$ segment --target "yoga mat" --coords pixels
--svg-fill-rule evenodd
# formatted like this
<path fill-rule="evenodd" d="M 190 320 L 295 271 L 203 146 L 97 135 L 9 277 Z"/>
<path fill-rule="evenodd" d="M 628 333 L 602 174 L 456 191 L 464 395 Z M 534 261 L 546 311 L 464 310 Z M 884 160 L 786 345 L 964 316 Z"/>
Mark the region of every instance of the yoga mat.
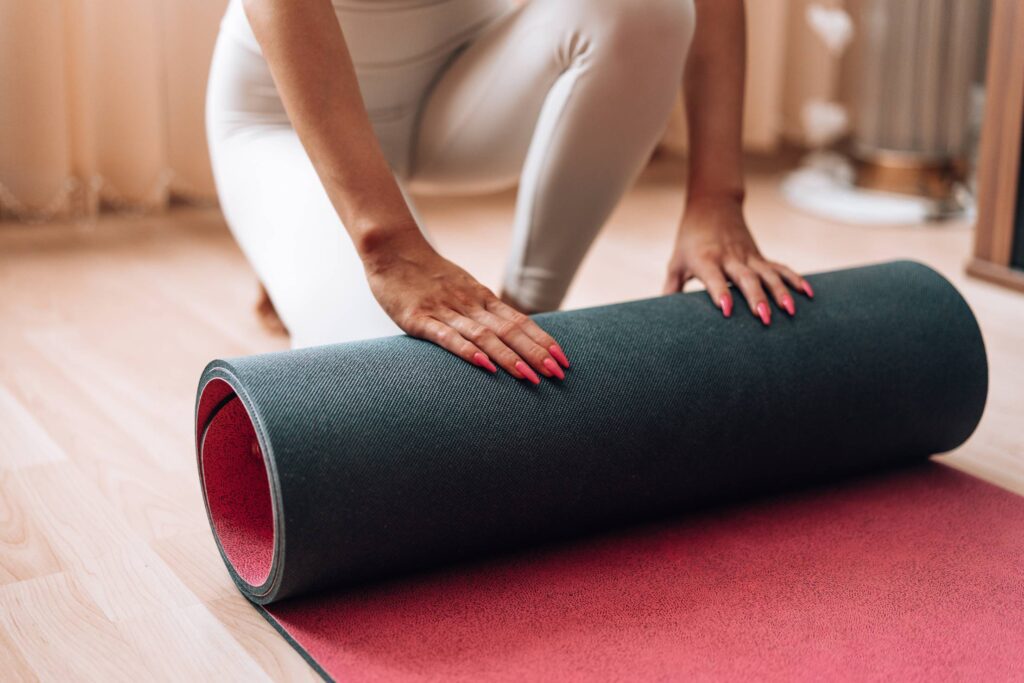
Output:
<path fill-rule="evenodd" d="M 979 421 L 987 391 L 987 366 L 980 331 L 966 303 L 945 279 L 920 263 L 898 262 L 811 276 L 817 299 L 801 303 L 796 319 L 776 312 L 771 328 L 742 313 L 726 321 L 701 292 L 536 317 L 574 361 L 565 381 L 533 385 L 479 371 L 426 342 L 398 337 L 211 362 L 200 379 L 196 421 L 200 476 L 212 529 L 231 576 L 240 589 L 324 677 L 342 680 L 425 679 L 604 679 L 851 674 L 867 677 L 941 671 L 1004 672 L 1018 660 L 1024 600 L 1020 586 L 1022 499 L 939 466 L 921 463 L 964 442 Z"/>

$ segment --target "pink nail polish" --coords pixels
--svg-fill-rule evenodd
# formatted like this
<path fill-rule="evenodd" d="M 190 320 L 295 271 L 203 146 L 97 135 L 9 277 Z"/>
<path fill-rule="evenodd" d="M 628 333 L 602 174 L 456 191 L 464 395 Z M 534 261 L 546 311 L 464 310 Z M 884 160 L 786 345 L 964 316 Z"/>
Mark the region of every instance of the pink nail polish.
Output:
<path fill-rule="evenodd" d="M 497 368 L 484 353 L 478 352 L 474 354 L 472 360 L 473 364 L 479 367 L 483 368 L 492 373 L 497 373 Z"/>
<path fill-rule="evenodd" d="M 803 286 L 803 290 L 806 295 L 810 298 L 814 298 L 814 292 L 810 284 L 804 281 Z"/>
<path fill-rule="evenodd" d="M 790 316 L 795 316 L 795 304 L 792 298 L 788 295 L 783 297 L 782 306 Z"/>
<path fill-rule="evenodd" d="M 557 344 L 553 344 L 548 349 L 554 358 L 565 368 L 569 368 L 570 364 L 568 359 L 562 350 Z"/>
<path fill-rule="evenodd" d="M 565 376 L 564 372 L 560 366 L 551 358 L 545 358 L 543 361 L 543 365 L 556 377 L 560 380 L 564 380 Z"/>
<path fill-rule="evenodd" d="M 727 295 L 723 295 L 720 300 L 720 306 L 724 317 L 727 318 L 731 317 L 733 305 L 731 297 Z"/>
<path fill-rule="evenodd" d="M 758 314 L 763 324 L 767 326 L 770 325 L 770 310 L 767 303 L 761 301 L 756 308 Z"/>
<path fill-rule="evenodd" d="M 535 385 L 540 384 L 540 379 L 534 371 L 522 361 L 517 361 L 514 367 L 523 375 L 523 377 Z"/>

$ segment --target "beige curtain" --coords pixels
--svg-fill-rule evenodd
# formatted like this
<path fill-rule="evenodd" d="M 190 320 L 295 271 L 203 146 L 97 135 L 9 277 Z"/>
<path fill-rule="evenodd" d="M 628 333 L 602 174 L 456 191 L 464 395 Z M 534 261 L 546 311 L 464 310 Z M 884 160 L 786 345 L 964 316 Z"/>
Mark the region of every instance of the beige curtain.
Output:
<path fill-rule="evenodd" d="M 210 201 L 215 197 L 203 131 L 203 101 L 207 71 L 217 27 L 227 0 L 0 0 L 0 218 L 42 219 L 91 216 L 102 208 L 149 210 L 164 208 L 171 200 Z M 801 142 L 800 112 L 806 100 L 835 94 L 838 67 L 804 20 L 808 5 L 842 6 L 841 0 L 749 0 L 749 58 L 745 139 L 746 148 L 766 153 L 775 149 L 784 137 Z M 671 150 L 685 147 L 685 125 L 678 110 L 664 139 Z"/>
<path fill-rule="evenodd" d="M 203 101 L 206 76 L 216 29 L 227 0 L 0 0 L 0 217 L 34 219 L 89 216 L 104 206 L 141 210 L 161 209 L 173 198 L 208 202 L 214 195 L 203 130 Z"/>

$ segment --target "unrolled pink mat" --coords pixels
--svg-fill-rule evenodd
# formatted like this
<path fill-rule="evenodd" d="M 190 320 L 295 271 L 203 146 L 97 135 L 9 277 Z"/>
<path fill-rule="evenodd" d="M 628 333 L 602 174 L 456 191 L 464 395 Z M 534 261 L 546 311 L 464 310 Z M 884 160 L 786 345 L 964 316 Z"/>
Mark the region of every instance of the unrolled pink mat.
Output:
<path fill-rule="evenodd" d="M 810 275 L 817 294 L 795 318 L 779 317 L 769 330 L 749 315 L 725 320 L 701 291 L 537 317 L 574 358 L 565 381 L 529 386 L 506 375 L 479 372 L 432 344 L 402 336 L 210 362 L 200 377 L 196 409 L 197 462 L 212 531 L 234 583 L 325 677 L 340 681 L 925 680 L 1024 680 L 1024 499 L 926 458 L 963 445 L 983 415 L 989 372 L 981 332 L 966 302 L 948 281 L 922 263 L 896 262 Z"/>
<path fill-rule="evenodd" d="M 339 681 L 506 680 L 574 681 L 687 680 L 1024 680 L 1024 498 L 938 464 L 930 464 L 822 489 L 715 510 L 651 526 L 635 527 L 595 538 L 375 585 L 262 607 L 268 619 L 303 651 L 321 673 Z"/>

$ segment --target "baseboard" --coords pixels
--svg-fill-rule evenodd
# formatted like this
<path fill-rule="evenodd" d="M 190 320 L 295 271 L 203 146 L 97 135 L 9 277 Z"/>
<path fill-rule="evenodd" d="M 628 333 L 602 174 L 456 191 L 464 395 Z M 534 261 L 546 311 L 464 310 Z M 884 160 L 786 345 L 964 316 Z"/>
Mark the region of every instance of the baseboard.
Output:
<path fill-rule="evenodd" d="M 968 275 L 987 281 L 1024 292 L 1024 271 L 997 264 L 977 258 L 973 258 L 968 261 L 966 268 Z"/>

